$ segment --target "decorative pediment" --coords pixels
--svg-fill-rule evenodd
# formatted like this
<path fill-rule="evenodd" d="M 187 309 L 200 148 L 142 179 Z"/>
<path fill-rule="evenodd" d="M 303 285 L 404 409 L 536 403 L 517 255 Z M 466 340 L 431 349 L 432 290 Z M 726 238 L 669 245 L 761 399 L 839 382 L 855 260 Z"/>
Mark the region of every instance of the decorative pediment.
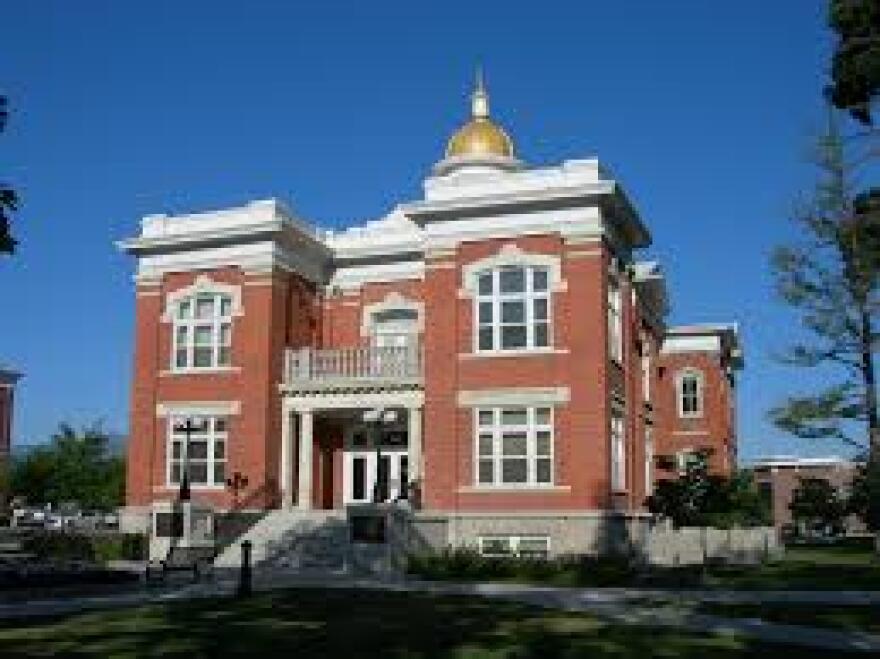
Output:
<path fill-rule="evenodd" d="M 232 299 L 232 316 L 242 316 L 244 312 L 242 301 L 241 286 L 212 280 L 208 275 L 199 274 L 191 285 L 168 293 L 165 300 L 165 307 L 162 318 L 163 323 L 173 321 L 177 305 L 184 299 L 201 294 L 226 294 Z"/>
<path fill-rule="evenodd" d="M 391 291 L 381 301 L 364 306 L 362 315 L 361 336 L 368 336 L 373 333 L 376 316 L 384 312 L 401 311 L 411 311 L 415 318 L 415 330 L 420 333 L 424 331 L 424 303 L 408 298 L 396 291 Z"/>
<path fill-rule="evenodd" d="M 471 296 L 476 289 L 478 275 L 482 272 L 506 266 L 534 266 L 547 268 L 550 290 L 556 292 L 565 291 L 565 284 L 561 275 L 561 258 L 555 255 L 527 252 L 514 243 L 506 243 L 494 254 L 473 262 L 464 266 L 463 271 L 463 293 L 467 296 Z"/>

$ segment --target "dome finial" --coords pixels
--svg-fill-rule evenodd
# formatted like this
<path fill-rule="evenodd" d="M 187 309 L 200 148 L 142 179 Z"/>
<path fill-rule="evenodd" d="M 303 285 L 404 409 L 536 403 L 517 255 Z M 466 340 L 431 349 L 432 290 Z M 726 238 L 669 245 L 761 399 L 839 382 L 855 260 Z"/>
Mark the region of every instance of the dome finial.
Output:
<path fill-rule="evenodd" d="M 476 69 L 476 80 L 475 89 L 472 95 L 472 116 L 475 118 L 487 118 L 489 115 L 489 101 L 488 94 L 485 87 L 482 67 L 478 65 Z"/>

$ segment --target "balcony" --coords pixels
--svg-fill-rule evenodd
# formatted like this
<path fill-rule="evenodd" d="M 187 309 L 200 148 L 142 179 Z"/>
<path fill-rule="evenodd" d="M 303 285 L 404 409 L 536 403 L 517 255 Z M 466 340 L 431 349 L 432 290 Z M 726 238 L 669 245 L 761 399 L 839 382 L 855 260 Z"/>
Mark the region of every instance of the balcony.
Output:
<path fill-rule="evenodd" d="M 284 384 L 287 388 L 309 390 L 390 386 L 399 387 L 421 385 L 423 381 L 423 361 L 421 344 L 416 343 L 402 346 L 363 346 L 327 349 L 303 348 L 285 350 Z"/>

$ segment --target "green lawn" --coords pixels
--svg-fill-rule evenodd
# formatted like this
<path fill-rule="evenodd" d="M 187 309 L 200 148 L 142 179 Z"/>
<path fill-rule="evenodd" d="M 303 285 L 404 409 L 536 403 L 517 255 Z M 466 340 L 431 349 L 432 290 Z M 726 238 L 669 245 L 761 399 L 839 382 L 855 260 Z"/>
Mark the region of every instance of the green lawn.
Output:
<path fill-rule="evenodd" d="M 207 600 L 83 614 L 51 621 L 31 622 L 4 622 L 0 627 L 0 657 L 96 656 L 105 657 L 182 656 L 192 657 L 225 656 L 358 657 L 392 659 L 400 657 L 513 658 L 644 657 L 777 657 L 786 651 L 798 657 L 827 659 L 829 652 L 760 643 L 738 638 L 679 633 L 673 631 L 607 624 L 587 615 L 565 614 L 486 599 L 374 592 L 303 589 L 267 593 L 245 600 Z"/>
<path fill-rule="evenodd" d="M 728 617 L 758 618 L 764 621 L 868 633 L 880 635 L 880 605 L 873 606 L 853 605 L 825 605 L 792 603 L 778 604 L 713 604 L 705 604 L 699 608 L 699 612 Z"/>

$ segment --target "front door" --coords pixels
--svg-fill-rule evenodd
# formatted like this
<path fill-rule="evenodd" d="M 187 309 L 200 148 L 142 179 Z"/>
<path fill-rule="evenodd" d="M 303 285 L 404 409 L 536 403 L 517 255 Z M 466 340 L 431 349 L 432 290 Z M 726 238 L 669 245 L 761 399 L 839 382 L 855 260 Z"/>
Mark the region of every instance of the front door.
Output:
<path fill-rule="evenodd" d="M 346 451 L 343 471 L 345 503 L 367 503 L 374 502 L 374 489 L 379 502 L 388 502 L 406 498 L 409 475 L 407 451 L 399 448 L 380 448 L 379 454 L 374 450 L 354 449 Z"/>

